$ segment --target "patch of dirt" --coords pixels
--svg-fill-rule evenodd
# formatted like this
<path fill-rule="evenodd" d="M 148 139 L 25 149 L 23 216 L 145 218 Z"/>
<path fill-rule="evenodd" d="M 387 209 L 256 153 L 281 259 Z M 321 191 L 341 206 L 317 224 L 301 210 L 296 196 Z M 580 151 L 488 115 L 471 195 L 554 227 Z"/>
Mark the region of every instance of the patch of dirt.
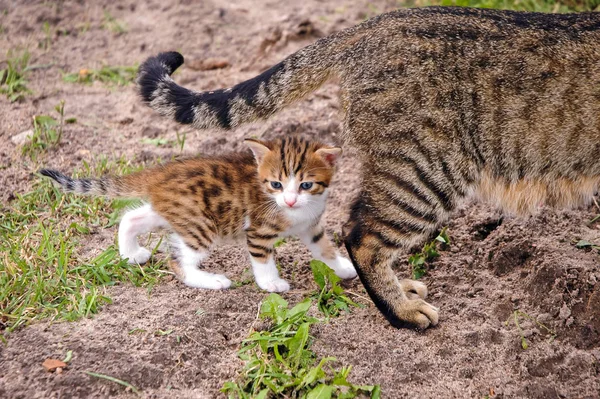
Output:
<path fill-rule="evenodd" d="M 142 142 L 143 138 L 164 138 L 175 141 L 178 133 L 187 133 L 184 154 L 209 153 L 243 149 L 242 138 L 254 135 L 270 138 L 294 132 L 335 143 L 339 130 L 337 88 L 333 82 L 266 122 L 249 125 L 231 132 L 191 130 L 164 119 L 141 104 L 132 86 L 108 88 L 98 83 L 85 86 L 62 82 L 62 72 L 111 65 L 131 65 L 161 51 L 177 49 L 196 65 L 222 60 L 219 69 L 193 70 L 184 66 L 176 77 L 180 83 L 199 90 L 227 87 L 253 76 L 316 39 L 398 5 L 386 0 L 359 1 L 351 4 L 342 0 L 289 2 L 246 0 L 234 2 L 161 0 L 111 2 L 107 1 L 32 2 L 26 1 L 1 2 L 0 50 L 27 46 L 32 54 L 29 86 L 34 93 L 14 104 L 0 97 L 0 199 L 4 204 L 30 189 L 36 165 L 24 159 L 9 138 L 30 128 L 33 115 L 49 114 L 62 98 L 66 101 L 66 117 L 77 117 L 77 123 L 66 126 L 62 145 L 50 152 L 42 164 L 68 172 L 102 155 L 148 160 L 169 158 L 180 153 L 177 146 L 158 147 Z M 600 255 L 573 247 L 573 239 L 600 240 L 600 223 L 587 224 L 596 212 L 594 208 L 572 211 L 543 210 L 539 215 L 520 219 L 502 218 L 481 203 L 458 211 L 448 227 L 453 245 L 438 259 L 423 280 L 429 287 L 430 301 L 441 309 L 439 327 L 422 332 L 392 329 L 368 300 L 357 299 L 369 305 L 314 329 L 315 349 L 320 356 L 335 356 L 341 364 L 353 365 L 351 380 L 359 384 L 382 384 L 383 397 L 491 397 L 502 398 L 598 397 L 600 390 Z M 190 289 L 167 277 L 150 292 L 124 284 L 107 290 L 113 301 L 94 318 L 72 323 L 37 323 L 14 333 L 0 350 L 0 398 L 106 398 L 134 396 L 118 385 L 85 374 L 89 371 L 115 376 L 137 386 L 149 398 L 181 398 L 218 397 L 222 383 L 235 377 L 242 365 L 235 353 L 255 318 L 263 294 L 253 283 L 223 293 Z M 356 161 L 349 149 L 344 155 L 332 191 L 326 218 L 329 234 L 340 233 L 351 201 L 359 190 Z M 309 253 L 295 240 L 277 249 L 284 277 L 291 281 L 293 290 L 283 296 L 291 302 L 299 301 L 315 288 L 308 265 Z M 249 265 L 243 248 L 222 247 L 205 263 L 208 270 L 220 271 L 239 282 Z M 112 242 L 115 228 L 96 233 L 83 250 L 92 257 Z M 41 365 L 46 358 L 62 359 L 70 349 L 74 357 L 62 374 L 47 373 Z M 118 34 L 102 27 L 107 13 L 121 22 L 126 31 Z M 358 280 L 346 286 L 355 295 L 366 296 Z M 44 22 L 48 22 L 51 46 L 44 50 Z M 396 270 L 401 278 L 409 276 L 409 267 L 402 261 Z M 515 325 L 515 310 L 529 315 L 518 317 Z M 530 346 L 522 350 L 522 336 Z"/>

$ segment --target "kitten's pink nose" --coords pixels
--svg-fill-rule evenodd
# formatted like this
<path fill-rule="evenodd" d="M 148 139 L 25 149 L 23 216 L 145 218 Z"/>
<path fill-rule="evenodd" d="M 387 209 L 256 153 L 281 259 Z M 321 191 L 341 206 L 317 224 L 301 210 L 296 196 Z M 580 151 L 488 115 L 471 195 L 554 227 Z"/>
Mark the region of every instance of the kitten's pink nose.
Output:
<path fill-rule="evenodd" d="M 294 197 L 292 198 L 285 198 L 284 200 L 286 204 L 290 207 L 293 207 L 296 202 L 296 198 Z"/>

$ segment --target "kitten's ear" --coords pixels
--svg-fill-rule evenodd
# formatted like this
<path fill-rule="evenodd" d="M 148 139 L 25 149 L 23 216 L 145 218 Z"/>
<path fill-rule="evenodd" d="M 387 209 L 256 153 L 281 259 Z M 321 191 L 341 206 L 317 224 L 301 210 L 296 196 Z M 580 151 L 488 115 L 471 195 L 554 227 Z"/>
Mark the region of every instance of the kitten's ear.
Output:
<path fill-rule="evenodd" d="M 261 162 L 266 155 L 271 151 L 269 147 L 263 142 L 257 139 L 248 138 L 243 141 L 249 146 L 252 151 L 257 162 Z"/>
<path fill-rule="evenodd" d="M 333 166 L 335 165 L 337 160 L 342 153 L 342 149 L 338 147 L 325 147 L 319 149 L 315 151 L 315 154 L 321 157 L 328 165 Z"/>

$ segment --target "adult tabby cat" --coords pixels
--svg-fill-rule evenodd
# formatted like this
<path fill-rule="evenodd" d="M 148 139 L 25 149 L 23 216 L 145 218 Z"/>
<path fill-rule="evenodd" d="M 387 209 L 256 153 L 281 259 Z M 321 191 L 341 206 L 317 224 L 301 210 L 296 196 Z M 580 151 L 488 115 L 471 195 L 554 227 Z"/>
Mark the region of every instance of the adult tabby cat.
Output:
<path fill-rule="evenodd" d="M 272 292 L 289 290 L 289 284 L 279 276 L 275 262 L 273 245 L 279 237 L 298 235 L 311 251 L 314 257 L 326 262 L 340 278 L 354 278 L 356 273 L 350 261 L 340 255 L 326 235 L 320 221 L 325 208 L 329 184 L 332 178 L 336 159 L 341 153 L 341 149 L 293 137 L 272 141 L 246 140 L 254 155 L 248 153 L 214 157 L 203 157 L 174 162 L 121 177 L 107 177 L 100 179 L 72 179 L 56 171 L 44 169 L 40 173 L 53 179 L 61 185 L 65 191 L 114 197 L 144 198 L 149 203 L 125 214 L 120 223 L 118 237 L 119 253 L 131 263 L 146 263 L 152 253 L 138 244 L 137 236 L 162 227 L 173 231 L 171 242 L 178 264 L 170 263 L 176 274 L 188 286 L 209 289 L 222 289 L 230 287 L 231 281 L 223 275 L 209 273 L 198 269 L 198 264 L 207 257 L 213 244 L 224 238 L 246 238 L 255 279 L 260 288 Z"/>
<path fill-rule="evenodd" d="M 345 232 L 345 244 L 361 279 L 375 304 L 393 325 L 425 328 L 438 322 L 438 310 L 421 299 L 408 298 L 409 284 L 398 281 L 390 267 L 404 248 L 419 245 L 446 221 L 451 211 L 472 192 L 512 213 L 528 213 L 541 205 L 574 206 L 591 200 L 600 182 L 600 13 L 552 14 L 436 7 L 394 11 L 316 41 L 258 76 L 228 89 L 199 93 L 178 86 L 169 75 L 184 62 L 179 53 L 164 53 L 145 62 L 140 68 L 138 81 L 144 101 L 162 114 L 199 128 L 218 127 L 228 129 L 249 121 L 268 116 L 316 89 L 333 75 L 339 78 L 343 119 L 342 136 L 344 144 L 356 148 L 363 159 L 362 190 L 353 207 Z"/>

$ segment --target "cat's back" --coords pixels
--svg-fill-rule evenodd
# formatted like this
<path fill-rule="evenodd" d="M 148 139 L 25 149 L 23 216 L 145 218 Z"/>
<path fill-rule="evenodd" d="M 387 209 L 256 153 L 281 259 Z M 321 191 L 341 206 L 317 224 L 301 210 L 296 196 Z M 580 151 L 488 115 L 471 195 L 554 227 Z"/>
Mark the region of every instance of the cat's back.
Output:
<path fill-rule="evenodd" d="M 353 33 L 359 35 L 371 32 L 371 36 L 392 36 L 419 37 L 425 39 L 430 39 L 434 38 L 451 41 L 470 40 L 493 40 L 514 39 L 518 33 L 552 35 L 558 39 L 562 36 L 575 40 L 583 39 L 587 35 L 598 35 L 600 31 L 600 13 L 590 12 L 563 14 L 542 13 L 457 7 L 422 7 L 424 8 L 402 9 L 383 14 L 356 26 Z"/>
<path fill-rule="evenodd" d="M 256 179 L 256 165 L 254 159 L 250 153 L 232 153 L 218 156 L 202 156 L 170 162 L 162 166 L 152 169 L 148 174 L 149 182 L 151 197 L 162 198 L 178 197 L 198 200 L 194 197 L 201 197 L 203 202 L 210 203 L 211 198 L 216 200 L 220 197 L 241 195 L 247 186 L 252 186 Z"/>

